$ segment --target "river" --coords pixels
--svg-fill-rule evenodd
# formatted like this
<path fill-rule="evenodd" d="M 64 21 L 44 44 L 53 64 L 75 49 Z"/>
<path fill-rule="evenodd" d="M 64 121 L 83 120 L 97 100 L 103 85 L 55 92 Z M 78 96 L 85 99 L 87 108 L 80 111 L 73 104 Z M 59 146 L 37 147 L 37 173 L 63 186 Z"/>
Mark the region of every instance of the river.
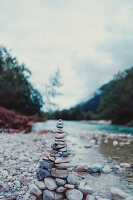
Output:
<path fill-rule="evenodd" d="M 104 123 L 106 124 L 91 123 L 87 121 L 65 121 L 63 122 L 64 126 L 64 130 L 67 134 L 68 147 L 74 156 L 72 161 L 72 165 L 74 166 L 85 165 L 85 164 L 89 166 L 95 163 L 99 163 L 103 166 L 110 164 L 107 158 L 107 157 L 100 152 L 100 146 L 96 146 L 96 145 L 92 148 L 86 148 L 89 142 L 88 139 L 89 135 L 96 134 L 117 134 L 121 135 L 123 134 L 132 135 L 133 133 L 133 127 L 116 126 Z M 109 174 L 102 174 L 99 176 L 92 176 L 88 174 L 78 174 L 80 179 L 84 179 L 84 181 L 88 183 L 94 190 L 96 195 L 97 195 L 104 198 L 110 198 L 110 193 L 111 187 L 116 187 L 132 195 L 133 197 L 133 185 L 124 178 L 115 173 L 111 173 Z M 57 121 L 55 120 L 49 120 L 45 122 L 36 123 L 33 127 L 33 131 L 47 130 L 56 131 L 56 125 Z M 51 136 L 51 143 L 53 139 Z M 114 163 L 114 161 L 111 162 Z"/>

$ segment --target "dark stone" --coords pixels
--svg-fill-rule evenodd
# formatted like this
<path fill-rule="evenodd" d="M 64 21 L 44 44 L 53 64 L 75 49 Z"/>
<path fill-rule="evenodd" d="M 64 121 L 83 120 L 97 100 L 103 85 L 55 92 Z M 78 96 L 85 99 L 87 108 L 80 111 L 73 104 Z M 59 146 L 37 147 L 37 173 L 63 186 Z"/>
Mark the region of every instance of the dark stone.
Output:
<path fill-rule="evenodd" d="M 72 154 L 68 151 L 67 151 L 62 153 L 62 157 L 66 157 Z"/>
<path fill-rule="evenodd" d="M 62 124 L 57 124 L 56 128 L 57 126 L 57 128 L 61 128 L 62 130 L 63 126 Z"/>
<path fill-rule="evenodd" d="M 50 160 L 41 160 L 40 163 L 39 167 L 45 169 L 50 169 L 54 166 L 54 162 Z"/>
<path fill-rule="evenodd" d="M 51 176 L 50 171 L 45 169 L 38 168 L 37 171 L 37 172 L 36 176 L 38 181 L 40 181 L 44 179 L 46 177 L 47 177 Z"/>
<path fill-rule="evenodd" d="M 88 173 L 90 174 L 97 173 L 101 173 L 101 168 L 97 167 L 92 167 L 94 168 L 88 168 Z"/>
<path fill-rule="evenodd" d="M 55 153 L 51 153 L 50 156 L 55 157 L 61 157 L 61 154 L 59 153 L 53 154 Z"/>
<path fill-rule="evenodd" d="M 57 149 L 58 144 L 54 143 L 51 145 L 51 147 L 53 150 L 57 150 L 58 148 Z"/>

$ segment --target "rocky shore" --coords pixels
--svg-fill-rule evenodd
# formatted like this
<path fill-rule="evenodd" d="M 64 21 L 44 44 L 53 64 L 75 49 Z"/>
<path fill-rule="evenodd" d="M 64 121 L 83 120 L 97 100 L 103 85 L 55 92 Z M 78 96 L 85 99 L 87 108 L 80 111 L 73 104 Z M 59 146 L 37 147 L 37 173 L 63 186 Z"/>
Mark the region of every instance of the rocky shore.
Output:
<path fill-rule="evenodd" d="M 21 200 L 30 199 L 34 200 L 39 199 L 42 193 L 36 193 L 37 191 L 48 190 L 48 181 L 36 180 L 36 172 L 39 166 L 39 162 L 49 154 L 50 145 L 53 141 L 53 132 L 49 132 L 44 134 L 31 133 L 27 134 L 22 133 L 18 134 L 0 134 L 0 199 L 5 200 Z M 113 137 L 115 141 L 117 136 L 95 135 L 90 135 L 89 137 L 85 135 L 75 137 L 75 136 L 68 134 L 67 137 L 67 144 L 72 156 L 71 166 L 69 169 L 70 173 L 75 175 L 79 185 L 80 190 L 82 186 L 82 192 L 85 196 L 86 200 L 91 199 L 99 200 L 104 199 L 132 199 L 133 193 L 133 185 L 125 180 L 121 177 L 119 177 L 119 174 L 124 174 L 128 170 L 132 170 L 132 164 L 120 162 L 122 163 L 115 162 L 110 158 L 107 159 L 99 153 L 101 143 L 104 142 L 106 143 L 109 138 L 107 137 Z M 25 195 L 30 189 L 30 197 Z M 130 134 L 126 140 L 132 140 Z M 72 198 L 72 195 L 68 198 L 68 199 Z"/>

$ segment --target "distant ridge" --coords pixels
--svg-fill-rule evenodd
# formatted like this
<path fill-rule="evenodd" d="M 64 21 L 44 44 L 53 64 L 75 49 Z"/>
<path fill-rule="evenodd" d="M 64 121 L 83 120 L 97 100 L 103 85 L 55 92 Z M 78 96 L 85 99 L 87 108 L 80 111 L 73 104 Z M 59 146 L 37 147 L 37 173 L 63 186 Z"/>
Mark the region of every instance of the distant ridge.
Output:
<path fill-rule="evenodd" d="M 84 111 L 86 112 L 87 111 L 94 111 L 98 108 L 100 101 L 101 96 L 103 95 L 104 89 L 105 86 L 109 84 L 105 84 L 103 85 L 94 93 L 93 97 L 92 97 L 88 100 L 84 102 L 79 103 L 79 104 L 72 108 L 76 109 L 74 108 L 79 108 Z"/>

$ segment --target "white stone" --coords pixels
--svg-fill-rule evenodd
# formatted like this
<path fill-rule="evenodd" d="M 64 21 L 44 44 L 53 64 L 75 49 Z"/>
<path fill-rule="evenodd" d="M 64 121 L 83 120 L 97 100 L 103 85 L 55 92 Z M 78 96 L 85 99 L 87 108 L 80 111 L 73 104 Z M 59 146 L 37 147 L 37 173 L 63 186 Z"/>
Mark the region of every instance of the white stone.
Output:
<path fill-rule="evenodd" d="M 112 171 L 108 165 L 102 168 L 102 171 L 104 174 L 108 174 Z"/>
<path fill-rule="evenodd" d="M 48 177 L 44 179 L 44 182 L 47 188 L 48 189 L 52 191 L 56 189 L 57 187 L 57 185 L 54 179 L 49 177 Z"/>
<path fill-rule="evenodd" d="M 131 164 L 127 163 L 122 163 L 121 162 L 120 167 L 126 168 L 130 168 L 131 166 Z"/>
<path fill-rule="evenodd" d="M 102 166 L 100 163 L 96 163 L 92 165 L 91 164 L 91 168 L 96 168 L 94 167 L 99 168 L 100 168 L 101 170 Z"/>
<path fill-rule="evenodd" d="M 131 195 L 129 195 L 126 193 L 117 188 L 113 187 L 111 189 L 111 196 L 113 200 L 121 200 L 125 199 L 130 196 Z"/>
<path fill-rule="evenodd" d="M 118 145 L 118 141 L 113 141 L 113 146 L 117 146 Z"/>

